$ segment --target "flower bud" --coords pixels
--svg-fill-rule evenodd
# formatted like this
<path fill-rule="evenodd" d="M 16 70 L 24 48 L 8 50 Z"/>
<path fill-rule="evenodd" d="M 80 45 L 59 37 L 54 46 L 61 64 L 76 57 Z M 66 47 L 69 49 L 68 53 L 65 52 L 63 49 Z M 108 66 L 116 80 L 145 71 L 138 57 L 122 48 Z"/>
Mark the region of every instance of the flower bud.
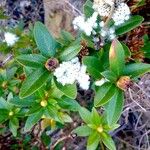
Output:
<path fill-rule="evenodd" d="M 4 81 L 1 86 L 2 86 L 3 89 L 7 89 L 8 85 L 7 81 Z"/>
<path fill-rule="evenodd" d="M 120 78 L 117 82 L 117 87 L 125 91 L 127 89 L 131 82 L 131 80 L 129 76 L 124 76 L 120 77 Z"/>
<path fill-rule="evenodd" d="M 47 60 L 45 64 L 46 69 L 49 71 L 53 71 L 58 67 L 59 63 L 57 59 L 55 58 L 51 58 Z"/>
<path fill-rule="evenodd" d="M 97 129 L 98 132 L 101 133 L 103 132 L 103 127 L 101 126 L 100 125 Z"/>
<path fill-rule="evenodd" d="M 42 107 L 46 107 L 48 103 L 47 102 L 46 100 L 42 100 L 40 104 Z"/>
<path fill-rule="evenodd" d="M 9 116 L 13 116 L 14 115 L 13 111 L 10 111 L 9 114 Z"/>

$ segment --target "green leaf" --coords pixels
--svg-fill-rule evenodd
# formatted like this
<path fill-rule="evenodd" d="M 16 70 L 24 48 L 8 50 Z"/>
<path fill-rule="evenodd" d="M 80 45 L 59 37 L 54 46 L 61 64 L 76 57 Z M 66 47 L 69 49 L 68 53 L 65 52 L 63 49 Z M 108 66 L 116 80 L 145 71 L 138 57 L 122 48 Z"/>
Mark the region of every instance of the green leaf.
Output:
<path fill-rule="evenodd" d="M 61 117 L 63 121 L 63 122 L 68 123 L 74 122 L 73 121 L 72 119 L 68 114 L 64 113 L 60 115 L 62 116 Z"/>
<path fill-rule="evenodd" d="M 5 109 L 1 109 L 0 107 L 0 124 L 4 122 L 8 119 L 8 116 L 9 110 Z"/>
<path fill-rule="evenodd" d="M 4 98 L 0 97 L 0 109 L 8 109 L 9 111 L 9 106 L 7 102 Z"/>
<path fill-rule="evenodd" d="M 108 70 L 103 72 L 102 71 L 101 75 L 110 81 L 114 83 L 115 81 L 116 83 L 117 77 L 114 72 Z"/>
<path fill-rule="evenodd" d="M 125 56 L 126 58 L 130 58 L 131 56 L 131 52 L 129 48 L 125 43 L 121 42 L 122 45 L 124 50 Z"/>
<path fill-rule="evenodd" d="M 101 77 L 101 74 L 100 74 L 103 69 L 99 59 L 93 56 L 85 56 L 87 57 L 83 57 L 83 61 L 84 65 L 86 65 L 88 73 L 93 77 L 93 78 L 98 79 Z"/>
<path fill-rule="evenodd" d="M 8 68 L 6 72 L 7 78 L 7 80 L 11 80 L 11 78 L 13 78 L 18 68 L 16 67 L 11 67 L 13 68 Z"/>
<path fill-rule="evenodd" d="M 87 146 L 87 150 L 96 150 L 96 148 L 97 148 L 100 141 L 100 136 L 97 132 L 93 132 L 89 137 L 88 139 Z"/>
<path fill-rule="evenodd" d="M 80 116 L 85 123 L 89 124 L 92 122 L 91 118 L 92 120 L 91 116 L 92 118 L 91 113 L 91 112 L 87 109 L 83 107 L 80 107 L 79 112 Z"/>
<path fill-rule="evenodd" d="M 116 123 L 119 119 L 121 115 L 123 108 L 124 102 L 124 98 L 123 93 L 122 91 L 118 89 L 115 94 L 109 102 L 107 103 L 105 108 L 106 108 L 107 117 L 107 121 L 110 126 L 114 124 L 116 124 Z"/>
<path fill-rule="evenodd" d="M 57 100 L 58 104 L 61 108 L 73 111 L 78 111 L 80 107 L 80 106 L 76 100 L 68 98 L 68 97 L 63 96 L 62 98 Z"/>
<path fill-rule="evenodd" d="M 60 53 L 59 59 L 62 61 L 66 61 L 70 60 L 76 56 L 80 51 L 81 49 L 81 45 L 78 43 L 76 42 L 74 43 L 70 46 L 65 49 L 65 50 Z"/>
<path fill-rule="evenodd" d="M 13 136 L 15 136 L 16 138 L 17 134 L 17 130 L 19 126 L 19 120 L 16 118 L 11 118 L 9 122 L 9 126 L 11 133 L 12 131 Z"/>
<path fill-rule="evenodd" d="M 106 147 L 110 150 L 116 150 L 115 144 L 110 135 L 106 133 L 102 133 L 101 136 L 101 138 Z"/>
<path fill-rule="evenodd" d="M 26 132 L 30 131 L 30 130 L 41 118 L 43 114 L 43 109 L 40 109 L 39 111 L 33 114 L 28 117 L 25 124 L 24 131 Z"/>
<path fill-rule="evenodd" d="M 19 96 L 21 97 L 19 98 L 24 98 L 29 96 L 35 92 L 47 81 L 50 76 L 50 74 L 46 69 L 40 68 L 42 69 L 39 69 L 30 74 L 25 81 L 24 81 L 20 90 Z"/>
<path fill-rule="evenodd" d="M 126 33 L 130 31 L 139 26 L 140 26 L 140 25 L 144 20 L 145 19 L 141 16 L 137 16 L 139 15 L 130 17 L 130 19 L 128 20 L 122 25 L 116 29 L 116 33 L 117 35 L 121 35 Z"/>
<path fill-rule="evenodd" d="M 9 102 L 14 105 L 16 106 L 23 107 L 28 107 L 33 105 L 34 103 L 35 105 L 35 99 L 34 99 L 30 97 L 23 99 L 18 98 L 20 97 L 16 97 L 12 98 Z"/>
<path fill-rule="evenodd" d="M 44 63 L 45 63 L 47 59 L 41 55 L 39 54 L 24 54 L 26 55 L 21 55 L 16 58 L 17 61 L 24 66 L 26 66 L 36 68 L 44 67 Z"/>
<path fill-rule="evenodd" d="M 61 118 L 60 117 L 58 113 L 58 109 L 57 111 L 56 107 L 49 106 L 45 108 L 45 110 L 44 115 L 55 120 L 59 122 L 62 122 L 63 123 Z"/>
<path fill-rule="evenodd" d="M 87 17 L 91 17 L 94 12 L 93 7 L 92 9 L 93 3 L 89 0 L 87 0 L 85 4 L 84 5 L 84 15 Z"/>
<path fill-rule="evenodd" d="M 150 64 L 140 63 L 133 63 L 135 64 L 130 64 L 125 66 L 124 73 L 124 75 L 128 75 L 132 77 L 132 78 L 140 76 L 144 74 L 145 73 L 150 72 Z"/>
<path fill-rule="evenodd" d="M 124 71 L 125 63 L 125 57 L 124 50 L 121 44 L 118 40 L 115 39 L 112 43 L 109 54 L 109 59 L 110 67 L 111 71 L 112 71 L 118 76 L 122 75 L 123 69 Z"/>
<path fill-rule="evenodd" d="M 82 137 L 88 136 L 92 133 L 92 129 L 85 125 L 78 127 L 72 131 L 74 132 L 72 133 L 75 133 L 79 136 L 84 136 Z"/>
<path fill-rule="evenodd" d="M 92 114 L 91 119 L 92 117 L 92 122 L 94 125 L 99 126 L 101 123 L 101 119 L 102 119 L 99 114 L 95 108 L 92 109 Z"/>
<path fill-rule="evenodd" d="M 61 33 L 61 38 L 57 40 L 64 46 L 68 46 L 71 42 L 73 42 L 75 39 L 70 32 L 68 32 L 64 30 L 62 30 Z"/>
<path fill-rule="evenodd" d="M 39 49 L 42 54 L 48 57 L 52 57 L 55 56 L 57 43 L 56 42 L 52 36 L 49 32 L 47 28 L 46 29 L 45 25 L 40 22 L 36 22 L 34 28 L 34 37 L 37 45 Z"/>
<path fill-rule="evenodd" d="M 64 93 L 64 95 L 65 95 L 70 98 L 75 99 L 77 95 L 77 89 L 76 84 L 71 84 L 63 86 L 63 85 L 59 83 L 55 80 L 55 84 L 60 91 Z"/>
<path fill-rule="evenodd" d="M 99 107 L 105 104 L 109 101 L 110 101 L 112 97 L 115 93 L 116 92 L 116 88 L 115 85 L 114 85 L 110 83 L 105 83 L 101 86 L 100 86 L 96 92 L 96 94 L 94 100 L 94 105 L 95 107 Z"/>

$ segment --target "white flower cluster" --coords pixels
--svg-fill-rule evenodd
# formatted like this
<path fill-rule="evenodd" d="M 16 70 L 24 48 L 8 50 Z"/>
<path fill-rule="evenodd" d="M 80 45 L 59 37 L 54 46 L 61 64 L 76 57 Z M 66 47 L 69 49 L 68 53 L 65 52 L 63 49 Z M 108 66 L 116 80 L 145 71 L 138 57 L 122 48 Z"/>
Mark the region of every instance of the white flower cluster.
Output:
<path fill-rule="evenodd" d="M 116 26 L 117 26 L 124 23 L 124 22 L 130 18 L 130 10 L 127 4 L 123 3 L 120 3 L 116 9 L 112 17 L 114 21 Z"/>
<path fill-rule="evenodd" d="M 102 28 L 100 32 L 100 35 L 103 37 L 107 37 L 111 40 L 112 40 L 116 37 L 115 32 L 115 28 L 113 27 L 109 28 Z"/>
<path fill-rule="evenodd" d="M 94 12 L 92 16 L 86 20 L 85 21 L 85 17 L 84 16 L 80 16 L 76 17 L 73 21 L 74 29 L 79 29 L 84 32 L 86 32 L 84 33 L 88 36 L 90 36 L 93 30 L 93 29 L 97 27 L 97 22 L 96 24 L 98 13 L 96 12 Z"/>
<path fill-rule="evenodd" d="M 59 67 L 55 69 L 54 74 L 56 77 L 58 82 L 62 84 L 63 86 L 68 84 L 72 84 L 77 81 L 78 82 L 80 87 L 85 90 L 87 90 L 89 87 L 90 83 L 90 79 L 89 75 L 86 74 L 86 67 L 85 65 L 81 65 L 81 63 L 79 61 L 78 57 L 75 58 L 69 61 L 61 63 Z"/>
<path fill-rule="evenodd" d="M 123 0 L 118 0 L 115 2 L 112 0 L 94 0 L 94 2 L 93 9 L 97 12 L 98 12 L 99 15 L 103 17 L 108 17 L 110 14 L 112 4 L 113 5 L 115 5 L 114 14 L 113 12 L 112 18 L 114 21 L 116 26 L 117 26 L 123 23 L 127 20 L 128 20 L 130 16 L 130 12 L 131 13 L 129 8 L 128 5 L 123 2 Z"/>
<path fill-rule="evenodd" d="M 5 32 L 7 33 L 4 33 L 4 42 L 6 42 L 8 46 L 12 46 L 17 42 L 19 38 L 14 34 L 9 32 Z"/>
<path fill-rule="evenodd" d="M 103 17 L 105 17 L 109 16 L 111 8 L 111 6 L 103 0 L 94 0 L 93 9 L 97 12 L 98 12 L 99 15 Z"/>

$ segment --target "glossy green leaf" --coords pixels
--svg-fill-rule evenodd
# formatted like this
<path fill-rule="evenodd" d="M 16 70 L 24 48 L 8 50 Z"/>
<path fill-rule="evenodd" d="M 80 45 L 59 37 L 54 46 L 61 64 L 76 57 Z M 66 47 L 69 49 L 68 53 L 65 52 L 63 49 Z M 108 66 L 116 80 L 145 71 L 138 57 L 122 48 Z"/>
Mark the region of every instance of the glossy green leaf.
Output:
<path fill-rule="evenodd" d="M 46 83 L 46 82 L 50 76 L 50 73 L 45 69 L 41 69 L 43 68 L 39 69 L 30 74 L 25 81 L 24 81 L 20 90 L 19 96 L 21 97 L 19 98 L 24 98 L 29 96 L 38 90 L 42 85 Z"/>
<path fill-rule="evenodd" d="M 96 150 L 96 149 L 98 146 L 100 140 L 100 136 L 97 132 L 93 132 L 89 137 L 87 143 L 87 150 Z"/>
<path fill-rule="evenodd" d="M 87 57 L 83 57 L 83 64 L 86 65 L 88 73 L 93 77 L 93 78 L 98 79 L 101 77 L 101 74 L 100 74 L 103 69 L 99 59 L 93 56 L 85 56 Z"/>
<path fill-rule="evenodd" d="M 64 113 L 61 115 L 61 117 L 63 121 L 63 122 L 68 123 L 74 122 L 73 121 L 72 119 L 68 114 Z"/>
<path fill-rule="evenodd" d="M 65 95 L 70 98 L 75 99 L 77 95 L 77 89 L 76 84 L 72 84 L 66 85 L 64 86 L 56 81 L 55 82 L 55 83 L 57 87 L 60 91 L 64 93 L 64 95 Z"/>
<path fill-rule="evenodd" d="M 78 111 L 80 107 L 80 106 L 76 100 L 68 98 L 69 97 L 62 97 L 62 98 L 57 100 L 58 104 L 61 108 L 73 111 Z"/>
<path fill-rule="evenodd" d="M 14 105 L 20 107 L 28 107 L 33 105 L 34 103 L 35 105 L 35 99 L 34 99 L 30 97 L 23 99 L 18 98 L 20 97 L 15 97 L 13 98 L 9 101 L 9 102 Z"/>
<path fill-rule="evenodd" d="M 130 17 L 130 19 L 126 21 L 126 22 L 116 29 L 116 33 L 117 35 L 121 35 L 126 33 L 141 25 L 141 24 L 144 20 L 145 19 L 141 16 L 137 16 L 139 15 Z"/>
<path fill-rule="evenodd" d="M 115 85 L 114 85 L 110 83 L 106 83 L 104 84 L 98 88 L 98 90 L 96 92 L 94 100 L 94 105 L 95 107 L 99 107 L 105 104 L 109 101 L 110 101 L 112 97 L 115 93 L 116 92 L 116 88 Z"/>
<path fill-rule="evenodd" d="M 102 133 L 101 138 L 106 147 L 110 150 L 116 150 L 115 144 L 113 140 L 110 135 L 106 133 Z"/>
<path fill-rule="evenodd" d="M 82 137 L 87 136 L 88 136 L 92 133 L 92 129 L 85 125 L 78 127 L 74 130 L 73 129 L 73 133 L 75 133 L 79 136 L 84 136 Z"/>
<path fill-rule="evenodd" d="M 80 116 L 85 123 L 90 124 L 92 121 L 92 117 L 91 119 L 92 115 L 91 117 L 91 112 L 87 109 L 83 107 L 82 106 L 79 110 L 79 112 Z"/>
<path fill-rule="evenodd" d="M 101 123 L 101 119 L 102 119 L 96 109 L 93 107 L 91 116 L 92 122 L 94 125 L 99 126 Z"/>
<path fill-rule="evenodd" d="M 116 73 L 111 72 L 113 71 L 107 70 L 103 72 L 100 74 L 108 80 L 112 82 L 116 82 L 117 78 L 118 77 L 114 74 Z"/>
<path fill-rule="evenodd" d="M 39 54 L 25 54 L 27 55 L 23 54 L 25 55 L 21 55 L 16 58 L 17 61 L 24 66 L 26 66 L 36 68 L 44 67 L 44 63 L 45 63 L 47 59 L 41 55 Z"/>
<path fill-rule="evenodd" d="M 56 52 L 56 48 L 57 44 L 53 37 L 52 36 L 49 32 L 47 28 L 46 29 L 45 25 L 40 22 L 36 22 L 34 28 L 34 37 L 37 45 L 39 49 L 42 54 L 48 57 L 52 57 L 54 56 Z"/>
<path fill-rule="evenodd" d="M 133 63 L 135 64 L 130 64 L 125 66 L 124 73 L 124 75 L 128 75 L 132 77 L 132 78 L 140 76 L 144 74 L 145 73 L 150 72 L 150 64 L 140 63 Z"/>
<path fill-rule="evenodd" d="M 6 100 L 2 97 L 0 97 L 0 109 L 9 109 L 9 106 Z"/>
<path fill-rule="evenodd" d="M 6 71 L 7 80 L 11 80 L 14 76 L 18 68 L 16 67 L 11 67 L 13 68 L 8 68 Z"/>
<path fill-rule="evenodd" d="M 70 60 L 76 56 L 80 51 L 81 50 L 81 46 L 80 43 L 75 42 L 75 44 L 73 44 L 65 49 L 65 50 L 60 53 L 59 59 L 62 61 L 66 61 Z"/>
<path fill-rule="evenodd" d="M 118 40 L 115 39 L 112 43 L 111 48 L 110 46 L 109 58 L 110 68 L 112 72 L 113 72 L 118 76 L 122 75 L 125 65 L 125 57 L 124 50 L 121 44 Z"/>
<path fill-rule="evenodd" d="M 17 130 L 19 126 L 19 120 L 16 118 L 11 118 L 9 122 L 9 126 L 11 133 L 12 131 L 13 136 L 17 136 Z"/>
<path fill-rule="evenodd" d="M 85 2 L 83 9 L 84 7 L 84 13 L 87 18 L 93 16 L 91 15 L 95 12 L 94 11 L 92 7 L 93 5 L 92 1 L 88 0 L 86 2 L 86 4 Z"/>
<path fill-rule="evenodd" d="M 0 124 L 4 122 L 8 119 L 9 110 L 5 109 L 1 109 L 0 107 Z"/>
<path fill-rule="evenodd" d="M 72 43 L 75 39 L 71 33 L 64 30 L 62 30 L 61 33 L 61 37 L 62 38 L 58 39 L 59 43 L 60 43 L 64 46 L 68 46 L 70 43 L 71 45 L 71 41 Z"/>
<path fill-rule="evenodd" d="M 58 112 L 57 108 L 53 106 L 54 107 L 51 106 L 49 106 L 45 108 L 44 115 L 49 118 L 51 118 L 59 122 L 63 123 L 63 122 L 58 113 Z"/>
<path fill-rule="evenodd" d="M 41 118 L 43 114 L 43 110 L 42 109 L 37 112 L 33 114 L 28 117 L 25 124 L 24 131 L 26 132 L 30 131 L 30 130 Z"/>
<path fill-rule="evenodd" d="M 131 52 L 129 48 L 125 43 L 121 42 L 122 45 L 124 50 L 125 56 L 126 58 L 130 58 L 131 56 Z"/>
<path fill-rule="evenodd" d="M 106 114 L 107 118 L 107 121 L 110 126 L 114 124 L 116 124 L 120 117 L 123 109 L 124 101 L 124 96 L 122 91 L 118 89 L 110 101 L 107 103 L 105 109 L 106 107 L 106 112 L 107 116 Z"/>

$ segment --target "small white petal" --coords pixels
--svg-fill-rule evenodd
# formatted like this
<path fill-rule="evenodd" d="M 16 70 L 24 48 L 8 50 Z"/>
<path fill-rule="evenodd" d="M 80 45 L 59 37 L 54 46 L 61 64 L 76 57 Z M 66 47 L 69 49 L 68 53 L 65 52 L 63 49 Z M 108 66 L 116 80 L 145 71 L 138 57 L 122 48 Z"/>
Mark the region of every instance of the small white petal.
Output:
<path fill-rule="evenodd" d="M 16 35 L 9 32 L 7 32 L 4 34 L 5 42 L 6 42 L 8 46 L 13 46 L 18 40 L 19 39 Z"/>
<path fill-rule="evenodd" d="M 96 87 L 97 86 L 101 86 L 106 82 L 108 82 L 108 80 L 104 78 L 102 78 L 102 79 L 95 82 Z"/>

